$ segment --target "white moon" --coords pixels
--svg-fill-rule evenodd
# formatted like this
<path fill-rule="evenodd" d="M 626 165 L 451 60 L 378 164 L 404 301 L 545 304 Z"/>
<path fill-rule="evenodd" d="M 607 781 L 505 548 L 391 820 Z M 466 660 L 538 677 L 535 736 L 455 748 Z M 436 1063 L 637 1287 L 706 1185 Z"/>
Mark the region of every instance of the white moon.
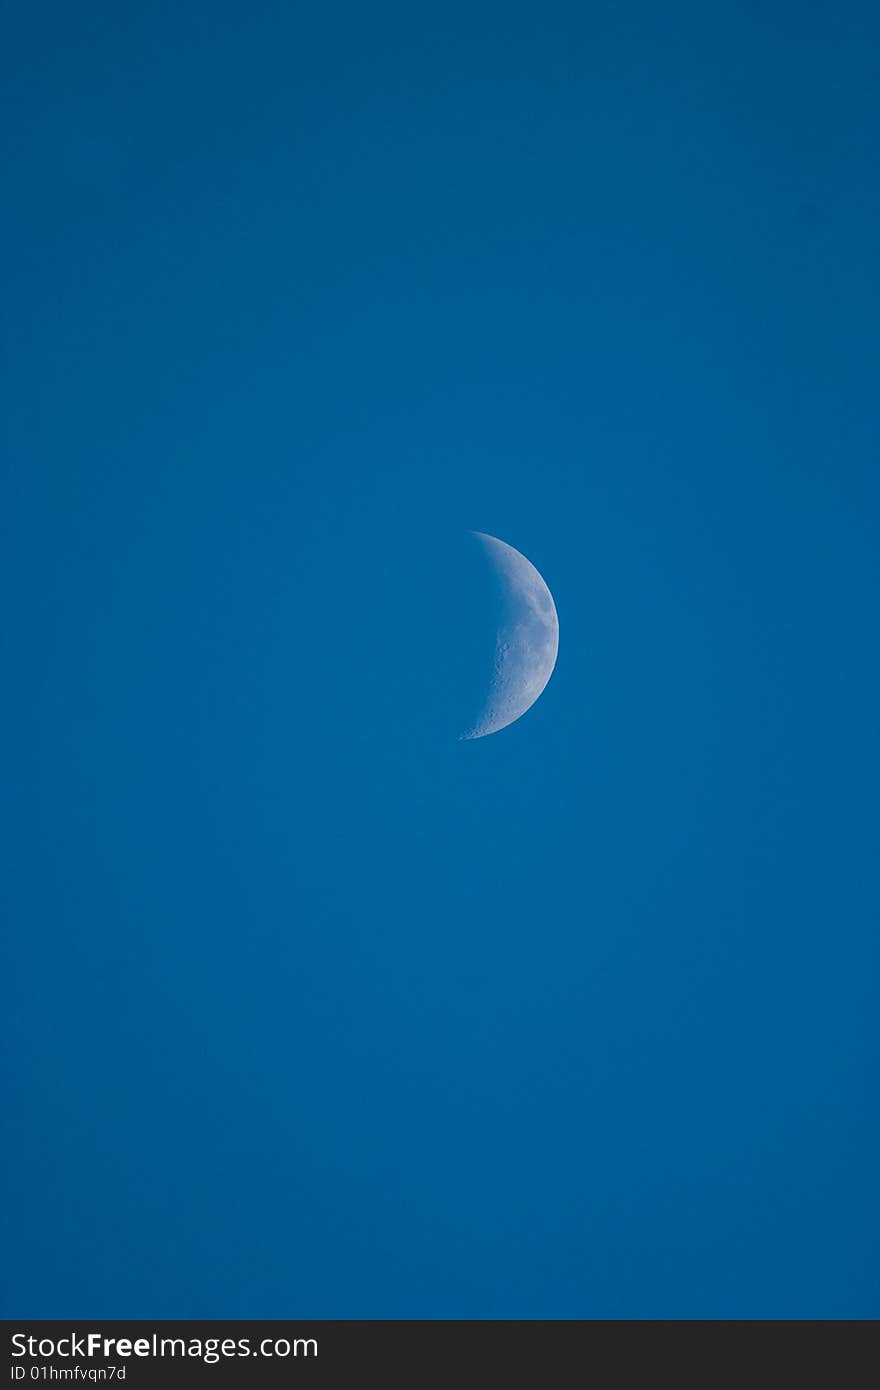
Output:
<path fill-rule="evenodd" d="M 553 598 L 542 576 L 526 557 L 505 542 L 486 534 L 475 532 L 476 539 L 482 544 L 502 586 L 504 601 L 504 614 L 497 634 L 493 672 L 485 705 L 477 721 L 461 738 L 473 739 L 497 732 L 520 718 L 536 701 L 548 683 L 557 659 L 559 624 Z"/>

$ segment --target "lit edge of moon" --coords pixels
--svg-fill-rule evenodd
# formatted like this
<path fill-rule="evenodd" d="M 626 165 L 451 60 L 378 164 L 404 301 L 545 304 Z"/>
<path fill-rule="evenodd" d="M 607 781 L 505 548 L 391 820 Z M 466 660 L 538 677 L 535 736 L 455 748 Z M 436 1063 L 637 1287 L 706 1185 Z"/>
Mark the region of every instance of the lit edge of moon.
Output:
<path fill-rule="evenodd" d="M 552 594 L 540 573 L 528 559 L 513 547 L 497 538 L 481 532 L 471 532 L 483 547 L 502 586 L 505 611 L 497 633 L 492 675 L 482 713 L 461 737 L 462 741 L 473 740 L 497 732 L 518 720 L 537 700 L 547 685 L 556 663 L 559 637 L 558 617 Z"/>

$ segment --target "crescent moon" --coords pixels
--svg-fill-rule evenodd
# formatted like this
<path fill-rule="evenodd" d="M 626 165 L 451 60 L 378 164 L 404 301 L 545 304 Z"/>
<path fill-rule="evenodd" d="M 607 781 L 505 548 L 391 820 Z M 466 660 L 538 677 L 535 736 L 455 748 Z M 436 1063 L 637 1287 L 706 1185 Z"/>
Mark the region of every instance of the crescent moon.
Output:
<path fill-rule="evenodd" d="M 499 731 L 517 720 L 534 704 L 548 683 L 557 659 L 559 626 L 553 597 L 541 574 L 523 554 L 501 540 L 483 533 L 473 532 L 482 545 L 501 583 L 504 600 L 504 614 L 497 634 L 492 678 L 484 707 L 475 724 L 461 738 L 476 739 Z"/>

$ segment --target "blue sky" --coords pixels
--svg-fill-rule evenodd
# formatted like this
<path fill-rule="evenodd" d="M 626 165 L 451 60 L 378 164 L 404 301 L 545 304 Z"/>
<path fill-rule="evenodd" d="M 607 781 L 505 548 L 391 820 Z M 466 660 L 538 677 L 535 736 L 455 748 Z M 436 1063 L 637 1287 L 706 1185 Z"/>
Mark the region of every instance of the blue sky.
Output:
<path fill-rule="evenodd" d="M 3 468 L 5 968 L 9 1078 L 3 1313 L 18 1317 L 875 1317 L 878 1310 L 876 931 L 877 644 L 877 10 L 870 6 L 638 4 L 108 5 L 17 6 L 5 42 L 6 461 Z M 538 705 L 509 730 L 473 743 L 457 742 L 491 633 L 467 530 L 490 532 L 522 550 L 548 579 L 560 616 L 559 665 Z"/>

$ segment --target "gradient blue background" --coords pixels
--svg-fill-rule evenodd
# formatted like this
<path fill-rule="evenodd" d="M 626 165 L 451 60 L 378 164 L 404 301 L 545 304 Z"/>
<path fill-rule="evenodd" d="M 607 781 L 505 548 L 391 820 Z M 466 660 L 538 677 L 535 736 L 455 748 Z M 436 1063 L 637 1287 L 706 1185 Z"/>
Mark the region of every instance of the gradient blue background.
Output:
<path fill-rule="evenodd" d="M 7 9 L 4 43 L 4 371 L 8 444 L 3 466 L 5 1019 L 11 1096 L 5 1101 L 3 1310 L 7 1316 L 675 1317 L 871 1317 L 879 1312 L 876 1076 L 878 443 L 876 5 L 724 4 L 35 3 Z M 540 703 L 516 726 L 476 744 L 454 740 L 486 617 L 462 539 L 472 526 L 516 544 L 546 575 L 561 614 L 560 662 Z"/>

